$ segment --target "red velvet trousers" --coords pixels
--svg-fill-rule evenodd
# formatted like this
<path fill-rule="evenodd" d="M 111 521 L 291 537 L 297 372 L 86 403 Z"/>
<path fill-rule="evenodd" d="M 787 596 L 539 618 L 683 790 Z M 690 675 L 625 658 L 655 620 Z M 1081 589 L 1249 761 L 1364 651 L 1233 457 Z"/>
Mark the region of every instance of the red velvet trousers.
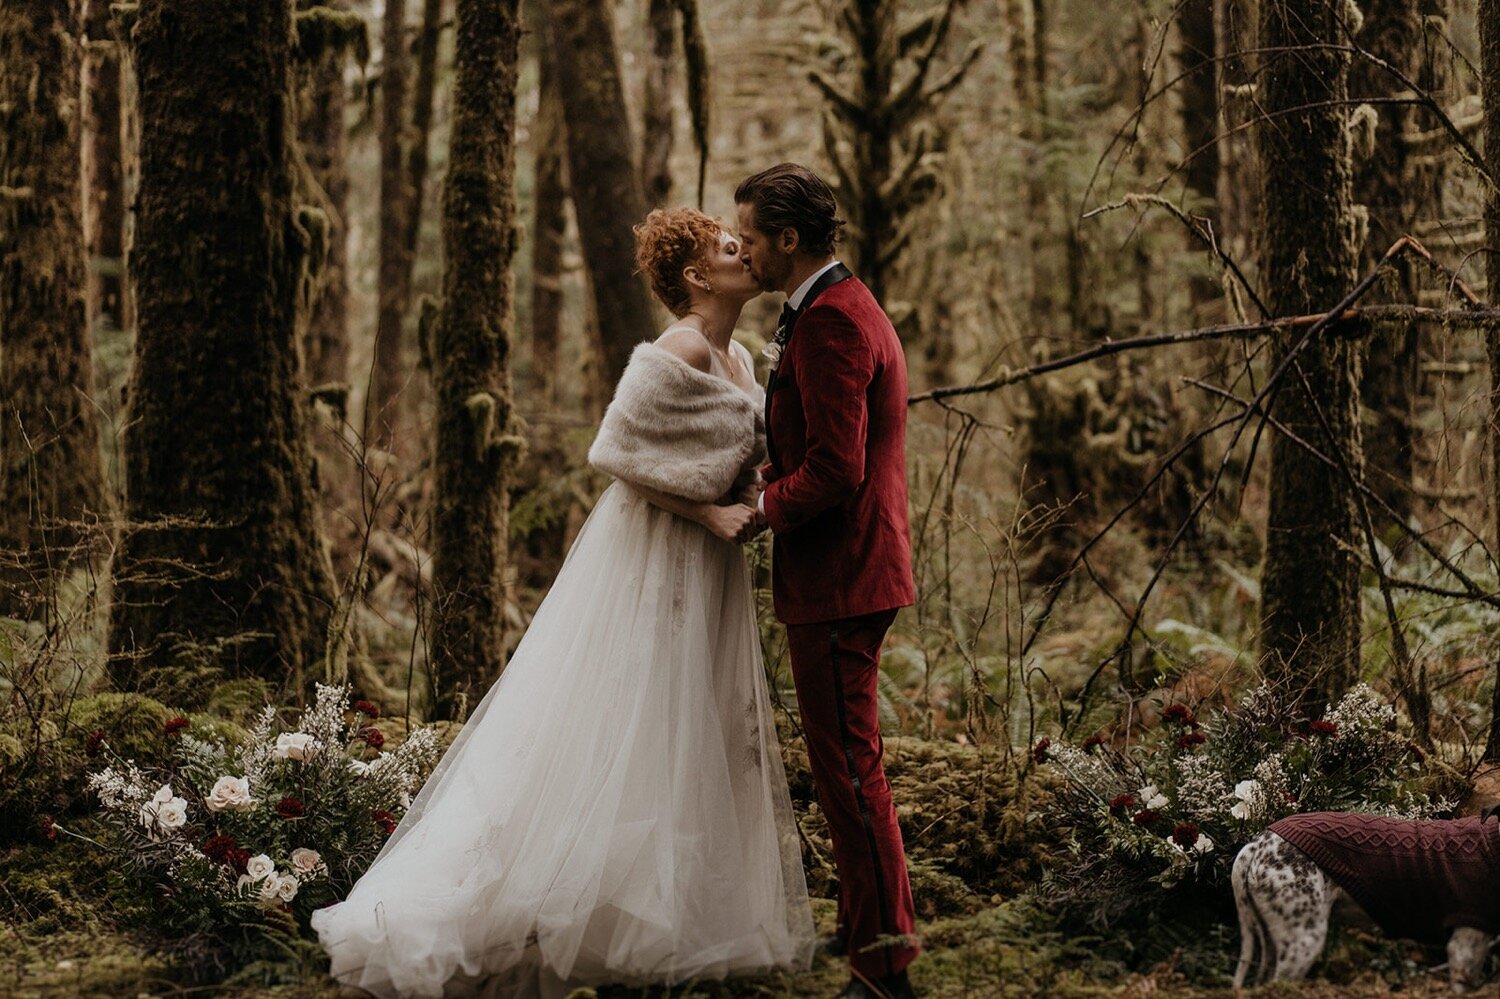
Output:
<path fill-rule="evenodd" d="M 840 888 L 837 932 L 847 940 L 851 966 L 864 977 L 885 977 L 901 971 L 919 953 L 914 938 L 914 910 L 901 835 L 883 766 L 877 707 L 877 672 L 882 641 L 897 612 L 892 610 L 832 621 L 787 626 L 793 676 L 818 799 L 829 824 Z"/>

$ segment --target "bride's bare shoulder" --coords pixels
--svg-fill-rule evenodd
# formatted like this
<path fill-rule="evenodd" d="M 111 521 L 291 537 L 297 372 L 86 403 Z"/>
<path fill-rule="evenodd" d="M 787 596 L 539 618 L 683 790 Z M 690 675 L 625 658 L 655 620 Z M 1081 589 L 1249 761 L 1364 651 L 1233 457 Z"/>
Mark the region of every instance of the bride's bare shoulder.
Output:
<path fill-rule="evenodd" d="M 666 329 L 655 342 L 656 346 L 673 354 L 700 371 L 707 372 L 711 370 L 710 349 L 704 336 L 691 326 L 673 326 Z"/>

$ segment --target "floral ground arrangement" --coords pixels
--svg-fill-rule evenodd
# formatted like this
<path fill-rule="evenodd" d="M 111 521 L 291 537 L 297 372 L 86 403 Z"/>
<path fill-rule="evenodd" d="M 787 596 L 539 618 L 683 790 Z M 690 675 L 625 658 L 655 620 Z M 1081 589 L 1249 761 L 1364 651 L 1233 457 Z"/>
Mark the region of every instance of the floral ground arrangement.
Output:
<path fill-rule="evenodd" d="M 1167 700 L 1132 738 L 1104 732 L 1078 740 L 1044 736 L 1026 754 L 905 736 L 887 742 L 888 770 L 902 814 L 926 953 L 913 974 L 927 996 L 1225 995 L 1236 944 L 1226 873 L 1238 846 L 1284 813 L 1326 808 L 1421 816 L 1449 809 L 1464 782 L 1434 765 L 1400 733 L 1392 707 L 1372 689 L 1360 685 L 1316 719 L 1298 719 L 1262 686 L 1228 707 L 1203 709 Z M 55 736 L 76 771 L 26 832 L 5 848 L 4 929 L 0 931 L 0 994 L 22 996 L 213 994 L 256 996 L 337 996 L 306 923 L 310 911 L 342 895 L 377 853 L 453 729 L 410 726 L 339 686 L 319 686 L 314 703 L 299 712 L 243 705 L 237 713 L 179 715 L 142 697 L 80 702 L 82 727 Z M 1419 952 L 1352 931 L 1341 931 L 1313 983 L 1267 991 L 1276 995 L 1442 994 L 1443 979 L 1429 974 Z M 833 916 L 831 862 L 799 742 L 786 732 L 785 756 L 805 835 L 807 867 L 819 923 L 827 931 Z M 843 984 L 843 966 L 821 957 L 810 973 L 675 989 L 673 996 L 829 996 Z M 641 993 L 605 989 L 605 999 Z"/>

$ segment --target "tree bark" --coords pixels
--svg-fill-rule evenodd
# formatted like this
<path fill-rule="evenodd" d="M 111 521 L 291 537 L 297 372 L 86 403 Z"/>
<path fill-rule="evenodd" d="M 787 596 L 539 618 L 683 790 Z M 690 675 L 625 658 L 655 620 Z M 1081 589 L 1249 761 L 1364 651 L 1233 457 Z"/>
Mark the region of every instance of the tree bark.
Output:
<path fill-rule="evenodd" d="M 85 201 L 85 229 L 91 264 L 88 270 L 87 314 L 90 331 L 102 320 L 124 330 L 128 275 L 125 268 L 125 231 L 126 213 L 124 126 L 120 44 L 113 34 L 109 3 L 104 0 L 84 0 L 86 37 L 83 62 L 83 117 L 82 148 Z"/>
<path fill-rule="evenodd" d="M 633 149 L 612 24 L 611 5 L 603 0 L 550 0 L 545 4 L 548 36 L 554 55 L 566 122 L 569 184 L 599 323 L 599 337 L 606 382 L 611 388 L 618 380 L 636 344 L 656 336 L 657 324 L 645 285 L 633 272 L 634 246 L 632 228 L 647 212 Z"/>
<path fill-rule="evenodd" d="M 442 717 L 462 717 L 500 673 L 504 663 L 505 586 L 508 481 L 519 443 L 511 428 L 512 401 L 508 362 L 513 325 L 512 261 L 515 253 L 514 142 L 519 26 L 519 0 L 456 0 L 454 114 L 450 142 L 449 172 L 443 198 L 444 273 L 442 306 L 433 332 L 432 361 L 437 410 L 435 458 L 434 591 L 432 654 L 435 711 Z"/>
<path fill-rule="evenodd" d="M 1264 52 L 1258 98 L 1269 120 L 1258 131 L 1262 183 L 1261 273 L 1272 315 L 1297 315 L 1329 309 L 1354 286 L 1357 245 L 1351 193 L 1352 172 L 1346 137 L 1349 58 L 1345 53 L 1311 46 L 1338 44 L 1343 4 L 1337 0 L 1266 0 L 1261 9 L 1260 44 Z M 1351 488 L 1342 470 L 1329 468 L 1282 434 L 1273 434 L 1270 449 L 1270 498 L 1262 582 L 1260 638 L 1265 674 L 1310 712 L 1342 693 L 1358 674 L 1361 634 L 1358 551 L 1362 549 Z M 1358 413 L 1359 354 L 1355 343 L 1333 328 L 1303 349 L 1275 397 L 1273 413 L 1280 422 L 1327 455 L 1337 455 L 1357 476 L 1361 459 Z M 1270 362 L 1274 370 L 1298 338 L 1294 331 L 1274 336 Z"/>
<path fill-rule="evenodd" d="M 413 271 L 418 247 L 429 162 L 429 145 L 437 77 L 438 50 L 441 31 L 444 0 L 424 0 L 422 28 L 418 38 L 417 76 L 413 93 L 411 142 L 407 162 L 409 204 L 405 242 L 405 256 L 407 301 L 403 302 L 402 315 L 409 311 Z"/>
<path fill-rule="evenodd" d="M 1220 123 L 1215 0 L 1185 0 L 1179 15 L 1179 67 L 1182 74 L 1181 117 L 1186 160 L 1182 167 L 1183 179 L 1191 198 L 1189 209 L 1193 215 L 1206 218 L 1218 238 L 1221 234 L 1217 203 L 1218 176 L 1221 169 L 1218 138 Z M 1197 322 L 1199 309 L 1222 297 L 1218 283 L 1208 274 L 1196 271 L 1189 280 L 1188 289 Z M 1189 252 L 1200 255 L 1205 251 L 1200 240 L 1189 236 Z"/>
<path fill-rule="evenodd" d="M 674 139 L 672 86 L 676 59 L 675 0 L 648 0 L 648 33 L 650 42 L 644 85 L 641 166 L 642 186 L 648 205 L 660 207 L 665 204 L 674 184 L 669 165 Z"/>
<path fill-rule="evenodd" d="M 406 0 L 385 0 L 382 40 L 379 210 L 377 323 L 368 396 L 365 403 L 364 432 L 367 444 L 391 450 L 400 421 L 400 393 L 407 379 L 403 332 L 405 311 L 409 299 L 408 222 L 412 197 L 404 156 L 408 81 L 408 58 L 405 26 Z"/>
<path fill-rule="evenodd" d="M 343 72 L 345 53 L 338 49 L 317 53 L 314 64 L 307 69 L 308 81 L 300 96 L 299 140 L 314 179 L 326 195 L 331 212 L 328 222 L 328 250 L 304 336 L 307 382 L 312 386 L 349 382 L 348 300 L 349 296 L 347 142 L 345 124 L 346 91 Z M 315 5 L 337 11 L 347 9 L 344 0 L 323 0 Z"/>
<path fill-rule="evenodd" d="M 1482 99 L 1484 111 L 1484 154 L 1487 168 L 1491 178 L 1500 178 L 1500 0 L 1479 0 L 1477 20 L 1480 37 Z M 1500 329 L 1489 328 L 1485 335 L 1490 370 L 1489 413 L 1492 466 L 1492 500 L 1498 538 L 1500 538 Z M 1485 195 L 1485 230 L 1487 295 L 1492 303 L 1500 299 L 1500 193 L 1490 186 Z M 1487 760 L 1500 760 L 1500 667 L 1497 668 L 1489 736 L 1485 756 Z"/>
<path fill-rule="evenodd" d="M 1371 472 L 1369 485 L 1404 518 L 1412 511 L 1414 411 L 1418 371 L 1418 327 L 1408 323 L 1379 328 L 1370 338 L 1361 389 L 1368 413 L 1366 451 Z M 1400 137 L 1411 129 L 1413 114 L 1408 106 L 1397 104 L 1375 105 L 1376 124 L 1374 140 L 1355 167 L 1355 200 L 1366 207 L 1369 219 L 1368 234 L 1360 255 L 1360 271 L 1371 269 L 1398 236 L 1410 231 L 1416 215 L 1416 199 L 1407 168 L 1407 147 Z M 1362 47 L 1415 80 L 1422 27 L 1418 0 L 1364 0 L 1364 26 L 1357 38 Z M 1363 58 L 1356 58 L 1351 71 L 1351 99 L 1394 98 L 1405 88 L 1390 72 Z M 1396 261 L 1394 288 L 1375 288 L 1368 300 L 1417 302 L 1417 280 L 1408 257 Z"/>
<path fill-rule="evenodd" d="M 143 690 L 187 707 L 203 702 L 218 677 L 261 677 L 277 692 L 298 694 L 322 658 L 333 588 L 316 521 L 297 339 L 297 294 L 312 242 L 292 198 L 291 2 L 225 5 L 219 0 L 157 0 L 141 7 L 133 32 L 141 128 L 137 242 L 133 258 L 140 316 L 123 449 L 129 526 L 115 555 L 110 630 L 110 674 L 118 688 Z"/>
<path fill-rule="evenodd" d="M 56 572 L 75 555 L 74 545 L 87 534 L 78 523 L 104 510 L 104 478 L 85 305 L 86 255 L 81 208 L 80 124 L 80 28 L 75 5 L 47 0 L 14 0 L 0 9 L 0 613 L 27 614 L 34 600 L 47 595 Z"/>
<path fill-rule="evenodd" d="M 539 105 L 534 131 L 534 231 L 532 245 L 531 336 L 532 371 L 537 406 L 549 411 L 556 403 L 563 298 L 561 285 L 566 221 L 567 193 L 564 172 L 566 133 L 553 56 L 544 39 L 536 48 L 539 67 Z"/>

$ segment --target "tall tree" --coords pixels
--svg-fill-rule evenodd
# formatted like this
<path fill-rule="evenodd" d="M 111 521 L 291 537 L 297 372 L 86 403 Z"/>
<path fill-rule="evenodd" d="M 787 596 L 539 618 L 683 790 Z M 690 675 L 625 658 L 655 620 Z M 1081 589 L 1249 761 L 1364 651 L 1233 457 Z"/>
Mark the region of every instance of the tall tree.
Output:
<path fill-rule="evenodd" d="M 512 260 L 515 253 L 514 142 L 519 23 L 519 0 L 456 0 L 454 115 L 442 212 L 445 261 L 442 304 L 432 330 L 432 366 L 437 405 L 435 453 L 434 591 L 432 657 L 436 712 L 445 717 L 460 716 L 478 700 L 503 667 L 508 479 L 520 442 L 511 429 L 512 402 L 508 363 L 513 324 Z"/>
<path fill-rule="evenodd" d="M 670 162 L 674 139 L 672 84 L 677 54 L 675 12 L 676 0 L 647 0 L 649 46 L 644 85 L 641 163 L 642 186 L 647 202 L 655 207 L 665 205 L 673 185 Z"/>
<path fill-rule="evenodd" d="M 407 152 L 408 190 L 410 201 L 408 206 L 405 242 L 405 264 L 407 273 L 403 284 L 409 299 L 401 304 L 403 317 L 409 309 L 413 271 L 418 247 L 429 162 L 429 145 L 437 80 L 439 39 L 441 34 L 444 0 L 424 0 L 422 26 L 417 38 L 417 71 L 412 103 L 411 145 Z"/>
<path fill-rule="evenodd" d="M 1500 190 L 1495 185 L 1500 182 L 1500 0 L 1479 0 L 1477 21 L 1480 35 L 1481 85 L 1484 114 L 1484 154 L 1489 180 L 1485 190 L 1485 228 L 1487 294 L 1492 303 L 1500 299 Z M 1489 413 L 1492 466 L 1492 499 L 1497 535 L 1500 540 L 1500 330 L 1490 326 L 1485 333 L 1490 372 Z M 1500 676 L 1497 676 L 1493 698 L 1490 730 L 1485 756 L 1489 760 L 1500 760 Z"/>
<path fill-rule="evenodd" d="M 1183 180 L 1192 200 L 1189 207 L 1193 214 L 1207 219 L 1218 237 L 1220 227 L 1216 205 L 1220 162 L 1218 137 L 1220 128 L 1217 35 L 1215 24 L 1215 0 L 1185 0 L 1178 15 L 1179 51 L 1178 59 L 1181 75 L 1181 116 L 1183 143 L 1186 159 L 1182 167 Z M 1219 298 L 1218 284 L 1209 276 L 1199 271 L 1189 279 L 1188 290 L 1195 309 Z M 1201 252 L 1201 243 L 1193 238 L 1189 248 L 1195 252 Z"/>
<path fill-rule="evenodd" d="M 949 35 L 958 0 L 940 0 L 903 29 L 896 0 L 845 0 L 834 12 L 844 43 L 835 59 L 849 67 L 842 73 L 832 67 L 810 67 L 809 76 L 828 101 L 824 119 L 824 147 L 836 173 L 843 208 L 849 217 L 854 264 L 871 291 L 883 301 L 892 289 L 890 281 L 913 237 L 916 221 L 912 213 L 937 191 L 941 144 L 930 116 L 940 98 L 957 85 L 984 49 L 977 41 L 955 62 L 933 77 L 937 57 Z"/>
<path fill-rule="evenodd" d="M 92 264 L 88 269 L 88 326 L 90 330 L 103 318 L 117 328 L 126 328 L 128 280 L 124 265 L 126 206 L 123 82 L 120 44 L 112 29 L 110 4 L 104 0 L 84 0 L 85 42 L 83 65 L 83 120 L 82 143 L 86 235 Z"/>
<path fill-rule="evenodd" d="M 1268 306 L 1275 315 L 1300 315 L 1330 309 L 1353 288 L 1357 250 L 1348 141 L 1348 57 L 1340 20 L 1346 7 L 1340 0 L 1264 0 L 1260 21 L 1261 73 L 1258 97 L 1266 117 L 1257 134 L 1262 179 L 1261 272 Z M 1285 682 L 1294 696 L 1311 709 L 1340 693 L 1357 676 L 1360 652 L 1359 546 L 1353 492 L 1342 469 L 1327 466 L 1286 435 L 1274 433 L 1271 442 L 1269 515 L 1262 578 L 1260 639 L 1266 673 Z M 1358 414 L 1359 351 L 1354 341 L 1331 327 L 1318 339 L 1304 345 L 1278 391 L 1271 411 L 1280 423 L 1324 454 L 1346 463 L 1358 475 L 1361 459 Z M 1300 336 L 1288 330 L 1273 336 L 1270 365 L 1279 367 Z"/>
<path fill-rule="evenodd" d="M 1391 70 L 1415 80 L 1422 35 L 1422 21 L 1418 0 L 1364 0 L 1364 24 L 1357 37 L 1360 46 L 1391 69 L 1359 55 L 1352 65 L 1350 85 L 1352 100 L 1373 99 L 1369 111 L 1362 111 L 1354 135 L 1367 138 L 1356 162 L 1354 198 L 1368 210 L 1368 234 L 1360 253 L 1360 270 L 1372 269 L 1393 241 L 1412 229 L 1417 210 L 1417 193 L 1407 169 L 1408 145 L 1402 138 L 1412 128 L 1412 107 L 1395 100 L 1406 87 Z M 1379 327 L 1370 338 L 1361 389 L 1368 416 L 1366 428 L 1371 487 L 1403 516 L 1411 512 L 1414 447 L 1413 409 L 1418 377 L 1418 326 L 1410 321 Z M 1395 262 L 1393 289 L 1375 288 L 1371 300 L 1416 302 L 1418 280 L 1408 257 Z"/>
<path fill-rule="evenodd" d="M 86 260 L 81 208 L 80 143 L 80 27 L 76 5 L 52 0 L 16 0 L 0 8 L 0 554 L 0 584 L 14 584 L 15 592 L 0 592 L 0 601 L 11 613 L 22 613 L 27 597 L 45 591 L 55 570 L 80 536 L 71 525 L 104 507 L 104 481 L 85 308 Z"/>
<path fill-rule="evenodd" d="M 347 382 L 349 349 L 348 330 L 349 267 L 348 254 L 348 175 L 345 113 L 347 101 L 344 67 L 349 51 L 354 51 L 362 64 L 368 58 L 368 41 L 363 18 L 348 9 L 345 0 L 298 0 L 297 33 L 304 79 L 299 89 L 299 142 L 314 181 L 326 203 L 328 248 L 318 278 L 304 340 L 308 384 L 315 386 Z"/>
<path fill-rule="evenodd" d="M 409 299 L 408 228 L 412 197 L 407 166 L 404 160 L 409 62 L 406 38 L 406 0 L 385 0 L 380 77 L 381 120 L 379 134 L 380 160 L 378 261 L 377 270 L 378 302 L 372 367 L 364 419 L 366 442 L 389 449 L 399 424 L 400 394 L 407 378 L 403 347 L 404 316 Z"/>
<path fill-rule="evenodd" d="M 156 691 L 186 705 L 201 702 L 209 690 L 189 666 L 220 675 L 260 677 L 297 690 L 324 654 L 326 624 L 333 596 L 329 567 L 318 533 L 297 348 L 297 297 L 313 240 L 293 199 L 292 146 L 291 3 L 225 4 L 216 0 L 157 0 L 141 7 L 133 32 L 141 128 L 137 238 L 132 260 L 140 314 L 123 451 L 129 526 L 114 557 L 110 673 L 117 686 Z"/>
<path fill-rule="evenodd" d="M 543 38 L 537 46 L 539 107 L 533 133 L 534 151 L 534 197 L 532 253 L 531 326 L 531 366 L 538 407 L 549 410 L 556 402 L 560 336 L 563 304 L 562 285 L 563 249 L 566 225 L 567 192 L 564 171 L 566 132 L 551 48 Z"/>
<path fill-rule="evenodd" d="M 656 334 L 657 324 L 645 284 L 633 273 L 634 243 L 632 228 L 646 213 L 627 112 L 613 29 L 612 5 L 604 0 L 550 0 L 545 4 L 548 38 L 552 47 L 566 123 L 569 185 L 598 320 L 599 342 L 607 385 L 617 382 L 636 344 Z"/>

